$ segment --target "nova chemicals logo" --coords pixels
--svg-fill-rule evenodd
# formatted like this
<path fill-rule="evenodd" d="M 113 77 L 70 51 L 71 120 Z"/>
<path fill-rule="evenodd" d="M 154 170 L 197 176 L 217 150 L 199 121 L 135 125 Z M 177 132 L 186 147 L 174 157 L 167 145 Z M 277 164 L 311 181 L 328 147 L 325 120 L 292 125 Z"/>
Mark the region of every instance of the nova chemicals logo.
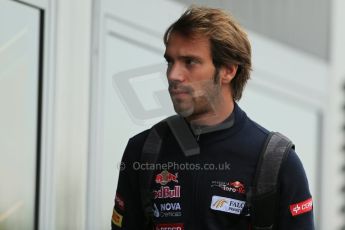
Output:
<path fill-rule="evenodd" d="M 173 217 L 178 217 L 182 216 L 181 207 L 179 202 L 174 202 L 170 203 L 160 203 L 162 204 L 154 203 L 153 205 L 153 209 L 154 213 L 153 213 L 156 218 Z M 158 208 L 159 206 L 160 208 L 160 209 Z"/>

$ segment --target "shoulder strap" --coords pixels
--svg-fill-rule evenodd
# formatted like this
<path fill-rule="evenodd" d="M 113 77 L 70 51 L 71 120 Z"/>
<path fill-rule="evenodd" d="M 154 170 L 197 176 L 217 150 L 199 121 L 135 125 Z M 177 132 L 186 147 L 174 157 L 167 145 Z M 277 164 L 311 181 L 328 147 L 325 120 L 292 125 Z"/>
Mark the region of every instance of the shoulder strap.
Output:
<path fill-rule="evenodd" d="M 275 220 L 277 207 L 279 199 L 279 183 L 278 181 L 280 169 L 283 162 L 292 148 L 294 149 L 294 145 L 288 138 L 281 134 L 276 132 L 271 132 L 267 138 L 266 142 L 261 152 L 253 182 L 253 187 L 247 194 L 247 202 L 249 206 L 253 226 L 253 230 L 270 230 L 274 229 Z"/>
<path fill-rule="evenodd" d="M 141 157 L 141 164 L 155 164 L 158 159 L 163 140 L 167 130 L 167 123 L 163 120 L 152 127 L 147 137 L 143 146 Z M 139 173 L 140 185 L 140 191 L 142 207 L 145 214 L 145 218 L 146 222 L 143 229 L 153 229 L 153 210 L 152 205 L 153 195 L 151 189 L 152 181 L 154 170 L 146 169 L 148 170 L 143 170 Z"/>
<path fill-rule="evenodd" d="M 169 127 L 179 145 L 185 156 L 190 156 L 195 155 L 200 153 L 200 148 L 186 122 L 181 116 L 174 115 L 158 123 L 152 127 L 149 133 L 143 146 L 141 158 L 141 164 L 155 164 L 158 160 L 163 141 Z M 153 199 L 151 189 L 152 181 L 154 170 L 145 170 L 140 172 L 141 194 L 142 207 L 146 216 L 146 229 L 153 229 L 152 219 L 154 212 L 152 205 L 152 201 Z"/>
<path fill-rule="evenodd" d="M 176 115 L 168 118 L 167 121 L 168 125 L 171 130 L 181 149 L 186 157 L 196 155 L 200 153 L 200 149 L 198 144 L 195 139 L 191 131 L 183 117 L 179 116 L 180 115 Z"/>

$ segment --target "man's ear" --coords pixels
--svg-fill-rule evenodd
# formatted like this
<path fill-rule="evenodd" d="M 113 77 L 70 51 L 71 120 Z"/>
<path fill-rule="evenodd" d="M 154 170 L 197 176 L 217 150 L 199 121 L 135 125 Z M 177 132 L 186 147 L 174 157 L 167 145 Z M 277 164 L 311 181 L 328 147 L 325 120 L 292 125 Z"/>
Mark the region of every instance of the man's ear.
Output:
<path fill-rule="evenodd" d="M 238 65 L 236 64 L 229 64 L 231 65 L 223 66 L 222 66 L 220 71 L 221 83 L 225 84 L 229 84 L 235 76 L 237 72 L 238 68 Z"/>

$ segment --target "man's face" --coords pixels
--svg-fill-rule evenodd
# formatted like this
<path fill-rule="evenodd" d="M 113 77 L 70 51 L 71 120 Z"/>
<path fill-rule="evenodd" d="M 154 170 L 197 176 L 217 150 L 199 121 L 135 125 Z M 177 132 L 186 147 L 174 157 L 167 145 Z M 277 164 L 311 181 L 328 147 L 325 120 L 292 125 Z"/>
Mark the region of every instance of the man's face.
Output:
<path fill-rule="evenodd" d="M 215 108 L 219 100 L 221 100 L 221 85 L 219 81 L 219 77 L 215 67 L 212 61 L 210 42 L 208 38 L 203 37 L 193 38 L 189 38 L 173 32 L 170 36 L 166 46 L 165 57 L 168 63 L 167 72 L 167 76 L 169 84 L 169 92 L 176 112 L 185 117 L 190 117 L 197 118 L 201 115 L 208 114 L 215 115 Z"/>

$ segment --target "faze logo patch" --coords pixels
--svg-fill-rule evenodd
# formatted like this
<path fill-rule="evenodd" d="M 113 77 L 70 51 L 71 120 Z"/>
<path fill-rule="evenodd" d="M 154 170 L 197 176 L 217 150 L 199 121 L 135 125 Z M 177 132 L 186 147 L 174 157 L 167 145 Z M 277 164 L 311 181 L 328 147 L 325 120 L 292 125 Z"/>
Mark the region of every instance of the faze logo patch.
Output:
<path fill-rule="evenodd" d="M 310 198 L 306 200 L 299 203 L 294 204 L 290 205 L 290 211 L 292 215 L 292 216 L 296 216 L 310 211 L 313 209 L 313 203 L 312 198 Z"/>

